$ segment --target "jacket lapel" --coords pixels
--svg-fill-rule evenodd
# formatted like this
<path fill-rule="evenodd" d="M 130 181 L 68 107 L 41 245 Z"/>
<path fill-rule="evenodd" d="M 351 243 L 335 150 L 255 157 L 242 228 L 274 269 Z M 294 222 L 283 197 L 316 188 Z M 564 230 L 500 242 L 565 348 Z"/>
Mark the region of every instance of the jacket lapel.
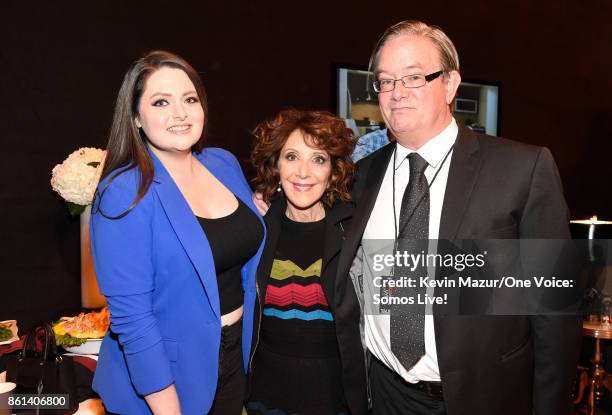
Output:
<path fill-rule="evenodd" d="M 258 212 L 252 201 L 250 188 L 249 188 L 247 183 L 243 183 L 236 175 L 235 170 L 228 168 L 227 164 L 219 162 L 217 159 L 207 156 L 205 148 L 201 153 L 196 154 L 196 158 L 227 188 L 246 205 L 253 211 Z"/>
<path fill-rule="evenodd" d="M 455 148 L 451 159 L 444 199 L 439 230 L 439 239 L 452 240 L 456 238 L 460 225 L 474 188 L 477 179 L 481 164 L 480 146 L 474 133 L 465 126 L 459 125 L 459 131 Z"/>
<path fill-rule="evenodd" d="M 189 205 L 161 162 L 153 155 L 155 165 L 155 176 L 154 180 L 157 184 L 155 188 L 167 217 L 183 248 L 189 257 L 196 270 L 215 315 L 220 319 L 220 307 L 214 262 L 209 243 Z"/>
<path fill-rule="evenodd" d="M 210 246 L 205 234 L 190 207 L 166 169 L 158 158 L 150 151 L 154 164 L 155 173 L 154 177 L 155 189 L 160 199 L 161 204 L 173 229 L 195 268 L 211 305 L 216 316 L 220 319 L 220 306 L 215 266 Z M 251 199 L 248 186 L 238 180 L 234 172 L 215 159 L 206 156 L 206 149 L 201 153 L 196 155 L 199 161 L 225 186 L 237 197 L 249 207 L 261 219 Z"/>
<path fill-rule="evenodd" d="M 228 189 L 239 199 L 253 212 L 264 227 L 264 238 L 255 257 L 248 261 L 245 268 L 243 268 L 242 277 L 243 288 L 255 289 L 255 278 L 250 279 L 245 277 L 250 274 L 255 275 L 260 254 L 263 250 L 267 236 L 265 229 L 265 223 L 254 203 L 252 199 L 252 192 L 250 187 L 243 175 L 239 167 L 233 167 L 229 165 L 227 161 L 219 158 L 218 156 L 214 157 L 210 156 L 205 148 L 201 153 L 195 154 L 199 161 Z"/>
<path fill-rule="evenodd" d="M 355 254 L 360 243 L 366 226 L 373 208 L 390 159 L 396 144 L 390 143 L 373 155 L 369 165 L 364 170 L 359 173 L 359 180 L 364 182 L 362 186 L 359 182 L 355 184 L 354 201 L 356 206 L 352 221 L 347 232 L 345 242 L 345 247 L 342 251 L 339 261 L 338 269 L 341 274 L 347 274 L 351 266 Z M 358 164 L 359 168 L 366 167 L 362 164 Z"/>
<path fill-rule="evenodd" d="M 323 256 L 322 260 L 324 269 L 340 250 L 345 239 L 345 233 L 348 225 L 342 223 L 351 217 L 353 213 L 353 204 L 351 203 L 339 201 L 331 208 L 325 207 L 326 214 L 325 223 L 325 238 L 323 248 Z"/>
<path fill-rule="evenodd" d="M 278 240 L 281 230 L 281 215 L 284 214 L 286 203 L 283 196 L 282 198 L 273 202 L 264 218 L 267 229 L 267 235 L 266 242 L 258 268 L 257 273 L 257 283 L 259 288 L 260 300 L 263 304 L 265 298 L 268 279 L 270 275 L 275 254 Z"/>
<path fill-rule="evenodd" d="M 337 267 L 328 267 L 330 263 L 338 254 L 341 250 L 344 242 L 348 224 L 344 223 L 352 216 L 354 208 L 352 203 L 338 201 L 332 208 L 325 208 L 326 212 L 325 225 L 325 237 L 323 245 L 323 250 L 321 278 L 322 287 L 331 308 L 335 313 L 335 291 L 337 291 L 339 286 L 342 286 L 343 278 L 338 278 Z"/>

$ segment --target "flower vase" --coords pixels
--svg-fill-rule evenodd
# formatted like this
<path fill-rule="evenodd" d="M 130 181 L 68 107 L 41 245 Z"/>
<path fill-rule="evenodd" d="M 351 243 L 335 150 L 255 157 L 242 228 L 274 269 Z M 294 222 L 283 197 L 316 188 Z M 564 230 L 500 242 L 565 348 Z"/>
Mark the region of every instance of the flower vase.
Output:
<path fill-rule="evenodd" d="M 103 308 L 106 304 L 106 300 L 100 293 L 93 262 L 90 240 L 90 229 L 91 205 L 88 205 L 80 216 L 81 268 L 81 307 L 89 309 Z"/>

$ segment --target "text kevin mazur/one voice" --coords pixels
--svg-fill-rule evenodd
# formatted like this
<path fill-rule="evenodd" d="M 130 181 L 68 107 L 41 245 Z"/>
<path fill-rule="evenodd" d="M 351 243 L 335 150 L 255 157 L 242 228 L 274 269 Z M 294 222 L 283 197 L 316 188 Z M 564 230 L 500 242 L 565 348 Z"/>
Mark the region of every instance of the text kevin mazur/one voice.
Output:
<path fill-rule="evenodd" d="M 505 276 L 498 279 L 477 279 L 470 277 L 459 277 L 456 279 L 450 279 L 446 277 L 439 279 L 433 279 L 428 276 L 419 278 L 405 277 L 386 278 L 384 277 L 374 277 L 373 282 L 374 286 L 378 288 L 413 288 L 417 287 L 428 288 L 457 288 L 455 287 L 483 288 L 569 288 L 573 287 L 573 281 L 566 279 L 558 279 L 554 277 L 549 278 L 539 277 L 534 277 L 527 279 L 521 279 L 509 276 Z"/>

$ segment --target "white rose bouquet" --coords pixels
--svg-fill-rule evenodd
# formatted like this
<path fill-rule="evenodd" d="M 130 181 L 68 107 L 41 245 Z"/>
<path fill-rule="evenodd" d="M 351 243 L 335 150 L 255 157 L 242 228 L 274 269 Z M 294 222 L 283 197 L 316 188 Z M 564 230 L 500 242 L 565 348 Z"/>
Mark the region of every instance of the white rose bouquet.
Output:
<path fill-rule="evenodd" d="M 104 150 L 86 147 L 78 150 L 69 155 L 67 159 L 60 164 L 55 166 L 52 171 L 51 185 L 54 191 L 58 193 L 67 203 L 71 215 L 76 216 L 80 215 L 88 205 L 92 203 L 93 197 L 102 172 L 103 163 L 106 153 Z"/>

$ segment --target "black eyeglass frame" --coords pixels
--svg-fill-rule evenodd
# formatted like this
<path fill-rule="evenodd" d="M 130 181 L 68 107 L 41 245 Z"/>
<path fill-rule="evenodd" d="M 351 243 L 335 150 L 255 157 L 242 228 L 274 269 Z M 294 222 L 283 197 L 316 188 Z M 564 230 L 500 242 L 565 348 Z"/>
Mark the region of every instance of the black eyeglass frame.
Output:
<path fill-rule="evenodd" d="M 425 84 L 418 86 L 408 86 L 404 81 L 404 79 L 415 75 L 407 75 L 398 79 L 393 79 L 393 88 L 387 91 L 382 91 L 380 87 L 380 80 L 376 80 L 372 82 L 372 86 L 375 92 L 379 93 L 390 92 L 395 89 L 395 85 L 397 81 L 401 81 L 403 86 L 406 88 L 420 88 L 426 85 L 430 82 L 436 79 L 440 76 L 446 71 L 440 70 L 424 76 Z"/>

